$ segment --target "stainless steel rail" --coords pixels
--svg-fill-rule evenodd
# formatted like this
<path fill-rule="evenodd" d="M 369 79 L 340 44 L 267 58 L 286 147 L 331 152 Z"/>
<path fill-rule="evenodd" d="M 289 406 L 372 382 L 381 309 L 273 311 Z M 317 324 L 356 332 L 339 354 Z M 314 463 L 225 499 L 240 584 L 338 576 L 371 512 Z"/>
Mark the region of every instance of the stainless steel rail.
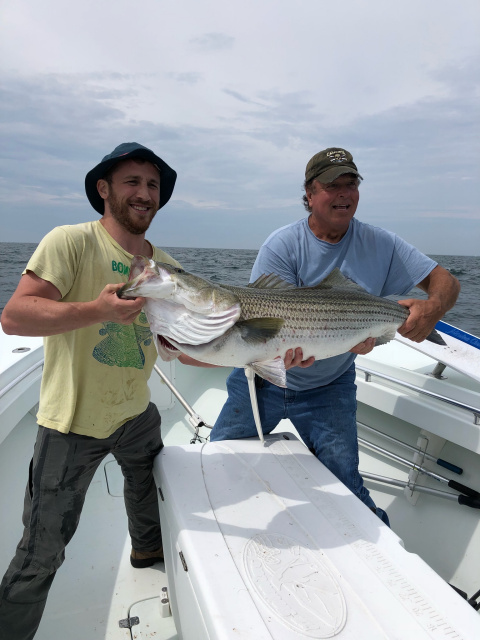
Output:
<path fill-rule="evenodd" d="M 412 491 L 417 491 L 441 497 L 458 502 L 458 494 L 455 494 L 427 487 L 406 481 L 396 479 L 362 471 L 358 471 L 364 479 L 368 479 L 395 486 L 402 488 L 408 488 Z"/>
<path fill-rule="evenodd" d="M 161 370 L 158 365 L 154 365 L 154 369 L 164 383 L 176 397 L 189 414 L 189 423 L 195 428 L 197 433 L 199 428 L 202 426 L 211 429 L 213 428 L 205 422 L 194 410 L 169 379 Z"/>
<path fill-rule="evenodd" d="M 480 499 L 475 497 L 471 497 L 463 494 L 457 495 L 423 486 L 407 481 L 407 482 L 371 473 L 360 471 L 360 473 L 364 478 L 403 488 L 408 488 L 412 491 L 417 491 L 440 497 L 457 502 L 458 504 L 467 506 L 476 509 L 480 509 Z M 475 593 L 474 600 L 479 596 Z"/>
<path fill-rule="evenodd" d="M 399 379 L 367 368 L 360 365 L 356 364 L 356 369 L 363 372 L 365 375 L 365 381 L 370 383 L 372 375 L 382 379 L 392 382 L 406 388 L 449 404 L 456 407 L 473 413 L 474 424 L 480 425 L 480 409 L 470 405 L 452 399 L 437 393 L 429 391 L 411 383 Z"/>
<path fill-rule="evenodd" d="M 43 359 L 36 363 L 23 372 L 17 377 L 8 384 L 2 389 L 0 391 L 0 399 L 13 388 L 23 380 L 34 371 L 39 368 L 43 366 L 44 361 Z"/>
<path fill-rule="evenodd" d="M 357 425 L 381 437 L 402 447 L 406 448 L 414 453 L 419 454 L 423 458 L 431 461 L 451 471 L 460 475 L 463 473 L 463 469 L 452 463 L 442 459 L 437 456 L 434 456 L 419 448 L 397 439 L 364 423 L 357 421 Z"/>

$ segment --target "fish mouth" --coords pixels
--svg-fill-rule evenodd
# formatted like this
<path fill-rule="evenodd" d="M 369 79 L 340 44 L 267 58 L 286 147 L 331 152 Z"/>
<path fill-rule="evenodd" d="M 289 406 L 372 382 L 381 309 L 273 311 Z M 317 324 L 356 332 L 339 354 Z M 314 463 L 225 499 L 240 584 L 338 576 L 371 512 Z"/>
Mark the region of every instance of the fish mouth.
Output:
<path fill-rule="evenodd" d="M 117 295 L 119 298 L 128 299 L 145 296 L 149 291 L 151 283 L 154 288 L 158 278 L 153 274 L 146 272 L 129 281 L 125 284 L 117 291 Z"/>
<path fill-rule="evenodd" d="M 173 346 L 163 335 L 157 333 L 155 334 L 156 348 L 158 353 L 162 359 L 162 360 L 167 362 L 175 359 L 181 354 L 180 350 Z"/>
<path fill-rule="evenodd" d="M 128 282 L 117 291 L 117 296 L 121 298 L 126 298 L 145 297 L 156 293 L 156 297 L 168 297 L 175 286 L 168 272 L 159 268 L 159 266 L 155 261 L 144 256 L 135 256 L 132 260 L 130 273 Z"/>
<path fill-rule="evenodd" d="M 156 334 L 157 341 L 167 350 L 173 352 L 178 352 L 178 349 L 171 344 L 164 335 Z"/>

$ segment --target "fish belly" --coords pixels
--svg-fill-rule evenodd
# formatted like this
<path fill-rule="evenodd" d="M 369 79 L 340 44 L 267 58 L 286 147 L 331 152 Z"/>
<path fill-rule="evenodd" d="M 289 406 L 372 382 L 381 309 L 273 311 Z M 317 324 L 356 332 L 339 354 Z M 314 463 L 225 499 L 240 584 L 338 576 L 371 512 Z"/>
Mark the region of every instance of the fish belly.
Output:
<path fill-rule="evenodd" d="M 179 350 L 200 361 L 221 366 L 231 366 L 238 367 L 245 366 L 254 362 L 265 362 L 279 357 L 283 358 L 287 350 L 300 347 L 303 352 L 304 359 L 314 356 L 317 361 L 343 354 L 370 337 L 382 337 L 384 342 L 393 339 L 398 323 L 386 323 L 343 332 L 326 330 L 305 335 L 300 334 L 294 330 L 282 329 L 277 336 L 261 343 L 251 344 L 244 340 L 239 332 L 235 327 L 229 331 L 227 335 L 218 338 L 207 344 L 193 345 L 174 343 Z"/>

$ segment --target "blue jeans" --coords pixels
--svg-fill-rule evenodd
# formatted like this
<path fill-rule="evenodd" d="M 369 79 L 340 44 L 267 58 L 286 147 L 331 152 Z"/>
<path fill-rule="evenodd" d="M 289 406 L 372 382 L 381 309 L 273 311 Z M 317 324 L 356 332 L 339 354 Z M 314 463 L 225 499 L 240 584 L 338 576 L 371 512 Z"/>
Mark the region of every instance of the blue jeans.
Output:
<path fill-rule="evenodd" d="M 290 419 L 305 444 L 329 470 L 389 526 L 388 516 L 384 511 L 376 506 L 364 484 L 358 469 L 359 462 L 356 417 L 356 399 L 355 368 L 353 364 L 346 372 L 328 385 L 301 391 L 280 388 L 262 379 L 257 386 L 257 398 L 263 431 L 266 435 L 275 428 L 281 419 Z M 253 437 L 257 435 L 248 389 L 247 380 L 243 369 L 235 369 L 227 379 L 228 398 L 211 432 L 210 441 Z"/>

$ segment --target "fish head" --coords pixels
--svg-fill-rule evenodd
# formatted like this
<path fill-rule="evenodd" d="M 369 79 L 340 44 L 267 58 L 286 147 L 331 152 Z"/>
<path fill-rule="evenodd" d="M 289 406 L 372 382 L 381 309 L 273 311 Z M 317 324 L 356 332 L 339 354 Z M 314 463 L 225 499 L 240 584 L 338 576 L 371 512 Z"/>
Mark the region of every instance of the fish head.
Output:
<path fill-rule="evenodd" d="M 118 294 L 120 298 L 143 297 L 160 300 L 168 300 L 197 313 L 207 315 L 220 314 L 235 307 L 240 315 L 240 306 L 237 296 L 232 292 L 222 287 L 173 265 L 166 263 L 162 263 L 140 256 L 135 256 L 132 261 L 129 281 L 119 290 Z"/>
<path fill-rule="evenodd" d="M 167 274 L 163 273 L 159 266 L 154 260 L 141 256 L 133 256 L 128 282 L 119 289 L 117 293 L 118 297 L 126 299 L 139 297 L 168 298 L 173 290 L 174 284 Z"/>

